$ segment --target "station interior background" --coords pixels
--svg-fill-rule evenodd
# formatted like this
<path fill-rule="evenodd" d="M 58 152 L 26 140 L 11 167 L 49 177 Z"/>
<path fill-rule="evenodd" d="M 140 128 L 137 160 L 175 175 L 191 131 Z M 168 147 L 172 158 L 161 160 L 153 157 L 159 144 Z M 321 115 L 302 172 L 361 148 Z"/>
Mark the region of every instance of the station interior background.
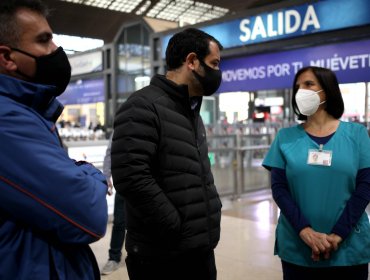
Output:
<path fill-rule="evenodd" d="M 44 0 L 51 10 L 49 22 L 55 34 L 54 41 L 68 52 L 72 66 L 72 79 L 65 95 L 61 97 L 66 109 L 58 122 L 60 133 L 71 157 L 77 160 L 84 159 L 101 168 L 109 136 L 112 132 L 114 113 L 130 94 L 148 84 L 153 73 L 164 73 L 162 53 L 165 46 L 157 46 L 158 41 L 179 29 L 192 25 L 200 27 L 247 16 L 270 13 L 296 6 L 326 1 L 226 0 L 207 1 L 137 0 Z M 249 239 L 255 234 L 268 234 L 269 250 L 257 256 L 273 269 L 265 275 L 254 279 L 281 279 L 280 269 L 276 259 L 272 259 L 273 230 L 279 211 L 271 198 L 269 173 L 261 167 L 261 162 L 279 128 L 297 124 L 290 106 L 291 87 L 274 89 L 240 90 L 220 92 L 211 97 L 204 98 L 201 113 L 207 128 L 207 136 L 209 144 L 209 156 L 218 189 L 223 199 L 225 216 L 243 219 L 235 223 L 226 218 L 224 223 L 228 223 L 227 235 L 230 228 L 243 231 L 246 236 L 237 238 L 252 246 Z M 339 42 L 344 43 L 370 38 L 370 21 L 364 26 L 347 30 L 308 35 L 301 39 L 286 39 L 266 44 L 260 43 L 255 46 L 226 49 L 224 53 L 228 59 L 251 55 L 260 55 L 282 51 Z M 352 83 L 347 82 L 340 85 L 345 103 L 345 113 L 342 120 L 361 122 L 369 128 L 369 101 L 370 75 L 368 79 Z M 109 236 L 94 249 L 107 251 Z M 262 231 L 252 232 L 240 228 L 262 225 Z M 107 197 L 110 215 L 113 211 L 113 196 Z M 225 268 L 226 279 L 243 279 L 231 276 L 230 271 Z M 97 260 L 104 262 L 107 254 L 100 252 Z M 108 279 L 125 279 L 121 271 L 119 275 Z M 249 273 L 245 269 L 237 268 L 242 273 Z M 221 247 L 237 245 L 223 243 Z M 264 259 L 265 253 L 272 258 Z M 240 258 L 249 258 L 242 253 Z M 260 271 L 254 271 L 255 275 L 259 275 Z M 250 224 L 258 221 L 263 223 Z"/>
<path fill-rule="evenodd" d="M 72 67 L 72 79 L 65 93 L 60 97 L 60 101 L 65 105 L 65 109 L 58 122 L 60 133 L 71 155 L 101 165 L 107 142 L 112 130 L 115 111 L 128 97 L 131 93 L 149 84 L 152 75 L 165 72 L 164 57 L 166 38 L 177 30 L 192 25 L 199 28 L 231 22 L 236 19 L 267 15 L 266 28 L 271 34 L 276 26 L 269 27 L 269 17 L 278 17 L 284 13 L 298 13 L 300 7 L 307 9 L 305 19 L 312 4 L 320 5 L 333 0 L 317 1 L 249 1 L 220 0 L 216 1 L 164 0 L 151 1 L 105 0 L 45 0 L 51 9 L 50 24 L 55 34 L 55 42 L 68 51 Z M 297 123 L 290 105 L 291 95 L 291 81 L 284 86 L 273 84 L 279 80 L 268 82 L 261 80 L 260 85 L 248 88 L 248 84 L 257 83 L 259 80 L 245 80 L 244 85 L 228 83 L 224 77 L 220 91 L 213 96 L 204 98 L 201 113 L 207 129 L 211 162 L 221 195 L 237 197 L 247 192 L 269 188 L 269 180 L 266 172 L 260 166 L 262 160 L 277 131 L 282 127 L 290 126 Z M 288 56 L 296 50 L 307 50 L 312 52 L 316 46 L 335 42 L 344 43 L 360 40 L 365 47 L 370 47 L 370 41 L 361 41 L 370 37 L 369 21 L 361 26 L 319 33 L 315 32 L 299 34 L 298 38 L 284 38 L 280 40 L 266 40 L 260 43 L 246 46 L 226 46 L 222 53 L 221 70 L 234 62 L 239 66 L 253 62 L 249 57 L 259 60 Z M 345 104 L 345 112 L 341 120 L 361 122 L 369 126 L 369 74 L 366 79 L 340 84 Z M 283 64 L 275 64 L 274 74 L 278 75 Z M 359 5 L 367 1 L 354 0 Z M 214 36 L 223 38 L 222 32 Z M 319 17 L 319 8 L 315 8 Z"/>

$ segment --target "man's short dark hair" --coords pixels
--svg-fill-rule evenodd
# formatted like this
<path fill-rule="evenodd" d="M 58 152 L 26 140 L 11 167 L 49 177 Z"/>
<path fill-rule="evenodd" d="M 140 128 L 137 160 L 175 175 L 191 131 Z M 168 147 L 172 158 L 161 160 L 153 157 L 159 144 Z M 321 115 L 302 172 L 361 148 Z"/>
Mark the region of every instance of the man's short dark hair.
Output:
<path fill-rule="evenodd" d="M 48 15 L 48 10 L 44 4 L 39 0 L 0 0 L 0 45 L 16 46 L 19 40 L 21 30 L 19 29 L 15 15 L 18 10 L 22 8 L 29 9 L 38 13 L 45 17 Z"/>
<path fill-rule="evenodd" d="M 210 40 L 211 41 L 215 42 L 218 46 L 221 51 L 223 48 L 219 41 L 212 36 L 198 29 L 193 28 L 189 28 L 184 30 L 173 35 L 173 36 L 169 41 L 166 51 L 166 58 L 167 70 L 171 70 L 178 69 L 184 62 L 188 54 L 192 52 L 196 53 L 198 59 L 204 61 L 205 57 L 210 53 L 209 44 Z"/>
<path fill-rule="evenodd" d="M 307 120 L 307 116 L 300 114 L 295 98 L 298 88 L 296 84 L 298 78 L 302 73 L 310 70 L 314 75 L 317 79 L 323 90 L 325 91 L 326 101 L 325 111 L 336 119 L 340 119 L 344 112 L 344 104 L 342 96 L 337 78 L 335 74 L 332 70 L 325 68 L 313 66 L 309 66 L 301 69 L 297 72 L 294 79 L 293 86 L 292 105 L 294 113 L 297 115 L 299 120 Z"/>

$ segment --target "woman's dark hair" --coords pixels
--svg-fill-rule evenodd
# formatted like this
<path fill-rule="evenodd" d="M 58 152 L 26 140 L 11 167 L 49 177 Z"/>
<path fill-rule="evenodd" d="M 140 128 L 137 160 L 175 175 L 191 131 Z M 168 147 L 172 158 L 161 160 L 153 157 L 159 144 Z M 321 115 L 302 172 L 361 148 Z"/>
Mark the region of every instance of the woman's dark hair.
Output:
<path fill-rule="evenodd" d="M 209 46 L 209 42 L 211 41 L 215 42 L 218 46 L 221 51 L 223 48 L 219 41 L 212 36 L 198 29 L 193 28 L 189 28 L 173 35 L 173 36 L 169 41 L 166 51 L 166 58 L 167 70 L 174 70 L 179 68 L 184 62 L 188 54 L 192 52 L 196 53 L 198 59 L 204 61 L 204 58 L 210 53 Z"/>
<path fill-rule="evenodd" d="M 344 110 L 344 104 L 341 92 L 339 86 L 337 78 L 335 74 L 332 70 L 325 68 L 313 66 L 309 66 L 301 69 L 297 72 L 294 79 L 293 86 L 292 105 L 294 113 L 298 116 L 298 120 L 307 120 L 307 116 L 301 114 L 298 108 L 295 98 L 297 92 L 299 88 L 295 85 L 299 76 L 303 73 L 307 71 L 311 71 L 317 79 L 320 85 L 325 92 L 326 98 L 325 107 L 325 111 L 336 119 L 340 119 L 343 114 Z"/>

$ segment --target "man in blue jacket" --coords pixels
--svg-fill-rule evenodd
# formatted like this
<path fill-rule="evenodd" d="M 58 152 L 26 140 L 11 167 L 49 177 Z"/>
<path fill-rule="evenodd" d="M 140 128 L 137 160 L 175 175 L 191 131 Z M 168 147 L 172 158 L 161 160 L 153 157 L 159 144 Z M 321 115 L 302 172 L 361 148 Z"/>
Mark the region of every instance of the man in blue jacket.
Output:
<path fill-rule="evenodd" d="M 70 80 L 71 70 L 67 57 L 62 48 L 56 46 L 52 40 L 52 31 L 46 19 L 47 10 L 38 0 L 0 0 L 0 194 L 0 279 L 99 279 L 99 272 L 95 258 L 88 244 L 98 240 L 105 234 L 107 219 L 106 193 L 107 189 L 105 177 L 96 168 L 85 162 L 76 162 L 70 159 L 60 143 L 55 126 L 55 122 L 63 110 L 63 106 L 55 98 L 64 91 Z"/>

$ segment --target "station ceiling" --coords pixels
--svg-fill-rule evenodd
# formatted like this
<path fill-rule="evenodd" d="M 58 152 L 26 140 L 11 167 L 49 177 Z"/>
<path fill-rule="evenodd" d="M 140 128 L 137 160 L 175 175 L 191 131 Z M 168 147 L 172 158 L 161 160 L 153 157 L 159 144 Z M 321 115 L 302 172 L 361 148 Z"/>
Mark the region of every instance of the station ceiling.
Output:
<path fill-rule="evenodd" d="M 54 33 L 68 35 L 101 39 L 106 43 L 112 42 L 115 36 L 124 24 L 139 20 L 143 15 L 137 15 L 137 7 L 129 13 L 91 6 L 86 6 L 85 2 L 94 1 L 98 3 L 100 0 L 44 0 L 44 3 L 48 6 L 51 11 L 49 21 Z M 224 17 L 245 13 L 247 10 L 256 8 L 263 9 L 264 6 L 283 1 L 281 0 L 217 0 L 213 1 L 209 0 L 199 0 L 203 3 L 224 8 L 229 10 Z M 161 0 L 154 0 L 150 1 L 144 0 L 137 6 L 150 2 L 151 8 Z M 173 21 L 167 23 L 175 24 Z M 113 2 L 117 0 L 110 0 Z"/>

